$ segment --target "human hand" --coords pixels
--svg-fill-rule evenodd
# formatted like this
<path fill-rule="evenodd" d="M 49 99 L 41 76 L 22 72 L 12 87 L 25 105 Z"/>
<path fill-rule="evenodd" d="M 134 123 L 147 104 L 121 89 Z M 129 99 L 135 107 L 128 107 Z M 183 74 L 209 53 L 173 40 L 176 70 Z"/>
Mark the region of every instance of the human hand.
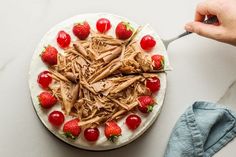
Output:
<path fill-rule="evenodd" d="M 196 9 L 195 17 L 195 21 L 193 22 L 188 23 L 184 26 L 187 31 L 196 33 L 202 36 L 210 38 L 236 46 L 236 0 L 206 0 L 206 1 L 199 3 Z M 206 24 L 202 23 L 206 17 L 213 16 L 213 15 L 217 16 L 219 23 L 215 23 L 214 25 Z"/>

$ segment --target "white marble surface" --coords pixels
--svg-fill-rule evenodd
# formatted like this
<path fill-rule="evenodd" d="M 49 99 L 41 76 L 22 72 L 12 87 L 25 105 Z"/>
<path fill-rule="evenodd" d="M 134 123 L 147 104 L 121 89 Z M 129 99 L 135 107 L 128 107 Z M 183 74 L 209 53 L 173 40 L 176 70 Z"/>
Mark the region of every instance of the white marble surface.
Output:
<path fill-rule="evenodd" d="M 191 104 L 197 100 L 206 100 L 216 102 L 224 93 L 228 87 L 236 78 L 236 48 L 231 46 L 220 43 L 194 35 L 191 35 L 174 42 L 169 46 L 168 50 L 171 62 L 174 70 L 168 73 L 168 86 L 166 100 L 162 111 L 157 121 L 147 132 L 147 133 L 134 142 L 117 150 L 105 152 L 90 152 L 77 149 L 65 144 L 57 139 L 45 129 L 37 117 L 32 106 L 28 86 L 28 75 L 29 65 L 34 49 L 46 31 L 59 22 L 67 18 L 77 14 L 93 12 L 108 12 L 124 16 L 131 19 L 140 24 L 150 23 L 159 33 L 165 39 L 170 38 L 182 32 L 185 22 L 192 20 L 194 9 L 199 0 L 177 0 L 179 1 L 167 0 L 163 1 L 159 0 L 121 0 L 117 1 L 105 0 L 69 0 L 65 1 L 53 0 L 12 0 L 2 1 L 0 7 L 0 43 L 1 47 L 0 56 L 0 98 L 1 102 L 0 117 L 0 156 L 9 157 L 15 156 L 24 157 L 37 157 L 54 156 L 61 157 L 68 156 L 72 157 L 79 156 L 97 157 L 112 156 L 129 156 L 142 157 L 163 156 L 170 132 L 181 113 Z M 231 157 L 235 156 L 236 150 L 236 140 L 234 140 L 214 156 L 224 156 Z M 236 112 L 236 104 L 231 106 Z"/>

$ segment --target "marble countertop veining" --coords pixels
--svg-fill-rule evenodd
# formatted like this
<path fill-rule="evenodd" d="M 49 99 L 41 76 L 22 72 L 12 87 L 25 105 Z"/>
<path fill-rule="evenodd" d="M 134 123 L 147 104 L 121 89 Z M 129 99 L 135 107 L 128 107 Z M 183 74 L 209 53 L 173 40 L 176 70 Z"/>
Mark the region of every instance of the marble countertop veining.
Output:
<path fill-rule="evenodd" d="M 28 73 L 30 61 L 34 50 L 42 37 L 52 26 L 65 19 L 78 14 L 94 12 L 107 12 L 124 16 L 140 24 L 150 23 L 154 27 L 161 37 L 167 39 L 182 33 L 184 24 L 193 18 L 195 6 L 200 0 L 183 0 L 175 1 L 167 0 L 163 1 L 159 0 L 138 1 L 132 0 L 128 1 L 124 0 L 115 1 L 105 0 L 96 1 L 92 0 L 70 0 L 66 1 L 58 0 L 9 0 L 7 1 L 1 1 L 0 10 L 0 43 L 1 47 L 0 56 L 0 98 L 1 102 L 0 119 L 0 156 L 10 157 L 15 156 L 29 157 L 33 156 L 37 157 L 54 156 L 61 157 L 68 156 L 73 157 L 78 156 L 84 156 L 91 157 L 96 155 L 97 157 L 112 156 L 131 156 L 140 157 L 163 156 L 168 139 L 175 122 L 188 106 L 197 100 L 204 100 L 216 102 L 224 93 L 228 87 L 236 78 L 236 48 L 232 46 L 224 44 L 194 35 L 190 35 L 174 42 L 169 45 L 168 51 L 171 63 L 173 67 L 173 71 L 168 72 L 168 84 L 167 93 L 163 109 L 158 119 L 155 123 L 145 134 L 135 141 L 126 146 L 116 150 L 104 152 L 90 152 L 74 148 L 60 141 L 47 131 L 38 119 L 31 103 L 30 94 L 28 86 Z M 236 140 L 235 139 L 218 153 L 214 156 L 222 156 L 233 157 L 235 153 Z M 231 106 L 236 112 L 236 105 Z"/>

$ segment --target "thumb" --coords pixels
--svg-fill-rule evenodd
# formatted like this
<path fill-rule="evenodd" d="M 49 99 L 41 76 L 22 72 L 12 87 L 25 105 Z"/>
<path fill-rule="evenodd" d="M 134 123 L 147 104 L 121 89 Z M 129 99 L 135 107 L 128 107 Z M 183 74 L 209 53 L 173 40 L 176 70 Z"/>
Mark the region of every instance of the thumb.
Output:
<path fill-rule="evenodd" d="M 220 26 L 213 25 L 209 24 L 205 24 L 201 22 L 189 22 L 191 23 L 187 23 L 185 26 L 186 31 L 195 33 L 205 37 L 210 38 L 217 40 L 221 40 L 223 33 L 221 32 L 223 32 Z"/>

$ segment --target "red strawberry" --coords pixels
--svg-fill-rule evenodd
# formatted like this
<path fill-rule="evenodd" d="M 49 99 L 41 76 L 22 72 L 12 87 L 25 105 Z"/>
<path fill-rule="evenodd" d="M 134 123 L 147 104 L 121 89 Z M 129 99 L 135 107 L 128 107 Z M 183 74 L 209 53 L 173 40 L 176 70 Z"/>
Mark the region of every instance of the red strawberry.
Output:
<path fill-rule="evenodd" d="M 128 22 L 120 22 L 117 26 L 115 31 L 116 33 L 117 38 L 122 40 L 126 40 L 126 39 L 130 38 L 133 33 L 133 29 Z"/>
<path fill-rule="evenodd" d="M 58 45 L 62 48 L 64 48 L 68 47 L 71 41 L 71 38 L 69 34 L 62 30 L 63 31 L 59 31 L 57 37 L 57 41 Z"/>
<path fill-rule="evenodd" d="M 121 129 L 115 121 L 108 121 L 107 123 L 106 121 L 105 128 L 105 135 L 108 139 L 109 140 L 113 142 L 115 142 L 115 141 L 121 134 L 122 129 L 121 131 Z"/>
<path fill-rule="evenodd" d="M 78 24 L 74 25 L 73 30 L 74 35 L 78 37 L 80 40 L 84 40 L 89 36 L 90 32 L 90 28 L 89 24 L 85 21 L 81 23 L 76 23 Z"/>
<path fill-rule="evenodd" d="M 153 110 L 153 106 L 155 102 L 151 96 L 141 96 L 138 98 L 139 104 L 138 108 L 141 112 L 146 113 L 151 112 Z"/>
<path fill-rule="evenodd" d="M 49 108 L 56 104 L 57 102 L 57 100 L 55 96 L 54 96 L 49 92 L 43 91 L 45 92 L 40 93 L 40 95 L 38 97 L 39 102 L 42 107 L 45 108 Z"/>
<path fill-rule="evenodd" d="M 98 128 L 87 128 L 86 130 L 85 128 L 84 135 L 85 139 L 89 141 L 96 141 L 99 137 L 99 133 L 100 135 Z"/>
<path fill-rule="evenodd" d="M 59 125 L 63 124 L 65 117 L 64 119 L 64 114 L 60 111 L 55 111 L 51 112 L 48 116 L 48 121 L 54 126 L 61 126 Z"/>
<path fill-rule="evenodd" d="M 160 87 L 160 81 L 158 77 L 150 77 L 152 78 L 148 78 L 146 81 L 146 86 L 151 92 L 155 92 L 159 91 Z"/>
<path fill-rule="evenodd" d="M 45 71 L 41 72 L 38 76 L 37 83 L 38 81 L 39 86 L 45 89 L 49 87 L 49 86 L 52 81 L 52 77 L 50 76 L 50 72 L 48 71 Z"/>
<path fill-rule="evenodd" d="M 111 28 L 111 24 L 109 20 L 105 18 L 101 18 L 97 21 L 96 26 L 97 30 L 101 33 L 105 33 L 106 32 Z"/>
<path fill-rule="evenodd" d="M 147 51 L 150 51 L 156 44 L 156 42 L 154 38 L 150 35 L 147 35 L 143 36 L 140 42 L 140 44 L 142 48 L 143 49 Z"/>
<path fill-rule="evenodd" d="M 154 55 L 152 56 L 152 60 L 154 63 L 154 68 L 158 70 L 160 70 L 164 68 L 165 64 L 164 56 L 160 55 Z"/>
<path fill-rule="evenodd" d="M 68 121 L 64 124 L 63 129 L 64 135 L 68 138 L 75 140 L 79 135 L 81 130 L 80 126 L 78 125 L 79 119 L 73 119 L 69 121 Z"/>
<path fill-rule="evenodd" d="M 58 52 L 56 48 L 49 45 L 50 46 L 45 47 L 45 50 L 42 52 L 41 57 L 42 61 L 46 64 L 50 65 L 54 65 L 57 64 L 57 56 Z"/>
<path fill-rule="evenodd" d="M 126 118 L 126 124 L 130 130 L 134 130 L 138 128 L 141 123 L 141 119 L 138 115 L 132 114 L 130 115 Z"/>

